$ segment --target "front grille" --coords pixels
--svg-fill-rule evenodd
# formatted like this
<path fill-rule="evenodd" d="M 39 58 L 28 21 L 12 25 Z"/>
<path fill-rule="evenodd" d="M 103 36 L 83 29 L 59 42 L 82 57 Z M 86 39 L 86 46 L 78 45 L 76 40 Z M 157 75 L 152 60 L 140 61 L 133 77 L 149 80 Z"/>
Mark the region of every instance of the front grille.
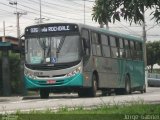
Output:
<path fill-rule="evenodd" d="M 27 68 L 34 70 L 44 70 L 42 71 L 56 70 L 65 69 L 73 66 L 78 64 L 79 63 L 81 62 L 79 61 L 75 61 L 77 62 L 63 63 L 58 63 L 53 65 L 55 66 L 50 66 L 47 64 L 35 64 L 37 65 L 29 64 L 25 64 Z"/>
<path fill-rule="evenodd" d="M 49 76 L 38 76 L 36 77 L 43 78 L 49 78 Z"/>
<path fill-rule="evenodd" d="M 62 77 L 66 75 L 67 74 L 63 74 L 59 75 L 54 75 L 51 77 Z M 44 76 L 40 75 L 42 76 L 38 76 L 36 77 L 43 78 L 50 78 L 50 76 Z"/>
<path fill-rule="evenodd" d="M 55 75 L 52 77 L 62 77 L 66 75 L 67 74 L 63 74 L 59 75 Z"/>

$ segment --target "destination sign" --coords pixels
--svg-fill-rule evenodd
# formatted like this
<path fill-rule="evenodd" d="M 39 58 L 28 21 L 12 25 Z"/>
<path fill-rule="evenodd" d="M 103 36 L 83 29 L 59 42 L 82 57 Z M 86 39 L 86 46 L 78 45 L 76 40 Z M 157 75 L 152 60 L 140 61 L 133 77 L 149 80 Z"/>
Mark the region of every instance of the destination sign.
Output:
<path fill-rule="evenodd" d="M 78 31 L 78 26 L 73 24 L 43 24 L 45 25 L 41 25 L 37 26 L 39 25 L 27 27 L 25 30 L 25 33 L 28 34 L 45 33 L 49 33 L 60 32 L 66 32 L 71 31 L 69 32 L 74 32 Z"/>

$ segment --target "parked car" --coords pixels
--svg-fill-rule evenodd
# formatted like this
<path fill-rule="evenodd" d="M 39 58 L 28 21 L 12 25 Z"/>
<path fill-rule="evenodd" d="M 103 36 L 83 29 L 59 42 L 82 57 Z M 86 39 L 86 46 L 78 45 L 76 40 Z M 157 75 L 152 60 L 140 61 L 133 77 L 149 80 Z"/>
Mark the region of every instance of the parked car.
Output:
<path fill-rule="evenodd" d="M 160 87 L 160 74 L 148 74 L 148 86 L 153 87 Z"/>

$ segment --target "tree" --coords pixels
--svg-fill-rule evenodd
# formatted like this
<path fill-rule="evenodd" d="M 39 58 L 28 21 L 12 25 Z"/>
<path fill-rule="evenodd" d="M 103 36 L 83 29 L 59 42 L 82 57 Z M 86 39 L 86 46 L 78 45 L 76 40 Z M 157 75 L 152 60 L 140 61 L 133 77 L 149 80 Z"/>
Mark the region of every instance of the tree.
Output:
<path fill-rule="evenodd" d="M 144 20 L 144 19 L 143 15 L 145 11 L 145 9 L 151 9 L 154 11 L 150 13 L 153 14 L 154 17 L 152 18 L 155 18 L 156 22 L 159 22 L 160 20 L 160 0 L 96 0 L 95 2 L 95 6 L 93 8 L 93 18 L 96 22 L 97 19 L 103 21 L 105 23 L 104 19 L 101 18 L 103 18 L 102 13 L 106 15 L 105 16 L 104 18 L 109 22 L 111 22 L 111 18 L 113 18 L 113 23 L 116 20 L 120 21 L 120 17 L 121 17 L 125 20 L 130 22 L 131 25 L 133 21 L 136 25 L 137 23 L 141 24 Z M 96 15 L 97 17 L 94 16 Z"/>
<path fill-rule="evenodd" d="M 153 44 L 154 43 L 148 42 L 146 46 L 147 52 L 148 53 L 147 58 L 147 66 L 149 66 L 149 69 L 152 74 L 153 69 L 153 65 L 156 64 L 156 58 L 155 60 L 156 56 L 156 55 L 154 51 L 153 50 L 154 47 Z"/>
<path fill-rule="evenodd" d="M 92 17 L 93 15 L 92 19 L 99 23 L 101 26 L 102 28 L 104 23 L 105 24 L 107 29 L 108 27 L 108 23 L 111 22 L 111 18 L 114 13 L 113 14 L 115 7 L 113 3 L 112 5 L 112 0 L 96 0 L 95 3 L 95 5 L 93 7 L 93 12 Z M 119 19 L 118 17 L 117 19 Z"/>
<path fill-rule="evenodd" d="M 150 66 L 150 72 L 154 71 L 153 70 L 153 65 L 157 63 L 160 64 L 160 41 L 155 41 L 153 42 L 147 42 L 146 46 L 147 52 L 148 53 L 147 56 L 147 66 Z"/>

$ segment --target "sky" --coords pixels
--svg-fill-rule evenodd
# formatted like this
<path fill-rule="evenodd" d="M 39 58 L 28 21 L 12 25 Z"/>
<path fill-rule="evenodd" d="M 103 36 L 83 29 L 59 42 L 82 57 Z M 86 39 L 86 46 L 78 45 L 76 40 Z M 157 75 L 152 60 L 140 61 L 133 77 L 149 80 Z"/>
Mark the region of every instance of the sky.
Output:
<path fill-rule="evenodd" d="M 41 0 L 41 15 L 43 19 L 43 23 L 51 23 L 64 22 L 85 23 L 85 24 L 97 27 L 99 26 L 99 24 L 92 20 L 92 9 L 95 0 L 86 0 L 84 3 L 84 0 Z M 0 36 L 3 36 L 4 31 L 3 28 L 3 21 L 5 21 L 5 32 L 6 36 L 12 36 L 16 37 L 17 35 L 17 27 L 16 29 L 17 23 L 16 14 L 13 14 L 17 12 L 23 13 L 20 17 L 19 22 L 20 20 L 20 33 L 23 34 L 26 26 L 31 26 L 29 25 L 37 24 L 38 20 L 40 17 L 40 0 L 0 0 L 0 18 L 1 16 L 0 23 Z M 130 26 L 129 22 L 123 21 L 119 22 L 117 20 L 115 24 L 109 23 L 109 28 L 110 30 L 123 33 L 140 37 L 142 37 L 142 26 L 133 24 Z M 146 20 L 147 40 L 149 41 L 160 40 L 160 24 L 158 24 L 153 20 L 151 21 L 152 16 L 149 16 L 149 15 L 151 11 L 149 10 L 147 11 L 146 12 Z M 17 2 L 17 5 L 12 5 L 8 3 L 11 2 Z"/>

